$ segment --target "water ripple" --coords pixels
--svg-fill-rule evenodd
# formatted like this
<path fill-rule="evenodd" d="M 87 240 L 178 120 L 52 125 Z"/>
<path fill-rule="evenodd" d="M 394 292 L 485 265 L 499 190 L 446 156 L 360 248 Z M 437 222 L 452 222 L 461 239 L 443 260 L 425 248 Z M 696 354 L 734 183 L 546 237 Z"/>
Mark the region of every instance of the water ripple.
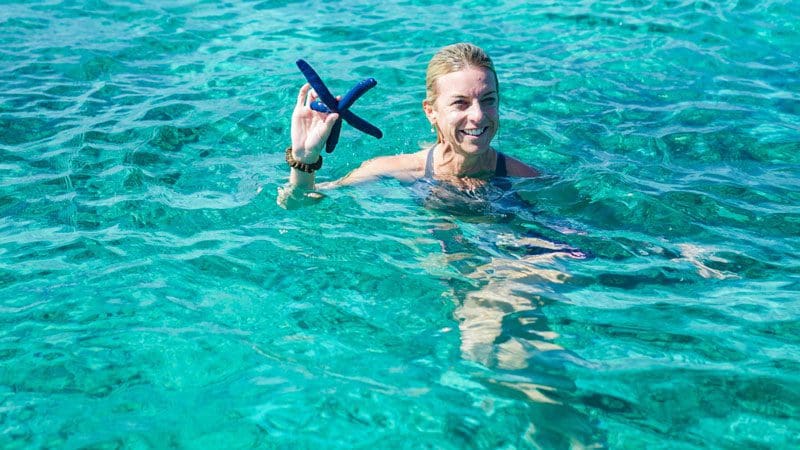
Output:
<path fill-rule="evenodd" d="M 800 236 L 800 127 L 797 12 L 792 1 L 592 1 L 579 3 L 499 1 L 477 8 L 471 1 L 311 2 L 177 3 L 170 4 L 52 1 L 6 4 L 0 17 L 0 223 L 0 355 L 10 368 L 0 378 L 4 432 L 0 446 L 60 447 L 117 446 L 320 446 L 508 447 L 645 446 L 668 441 L 684 447 L 797 447 L 797 312 Z M 387 132 L 380 142 L 345 128 L 339 147 L 318 176 L 337 179 L 369 157 L 414 151 L 433 139 L 420 109 L 427 59 L 440 46 L 465 39 L 489 49 L 498 69 L 502 102 L 498 149 L 538 166 L 549 176 L 515 182 L 511 191 L 488 198 L 421 200 L 417 191 L 389 181 L 335 191 L 315 206 L 289 212 L 275 207 L 275 192 L 287 175 L 281 153 L 287 144 L 292 101 L 302 79 L 291 61 L 308 57 L 337 93 L 368 75 L 380 81 L 358 112 Z"/>

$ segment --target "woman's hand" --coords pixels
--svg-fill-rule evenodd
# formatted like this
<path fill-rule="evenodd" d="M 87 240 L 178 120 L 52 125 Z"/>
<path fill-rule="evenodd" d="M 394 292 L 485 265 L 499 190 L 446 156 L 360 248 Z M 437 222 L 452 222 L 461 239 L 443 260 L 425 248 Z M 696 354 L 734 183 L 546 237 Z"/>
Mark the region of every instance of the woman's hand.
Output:
<path fill-rule="evenodd" d="M 310 104 L 317 99 L 317 95 L 307 82 L 300 90 L 292 116 L 291 130 L 292 150 L 294 159 L 301 162 L 311 164 L 317 161 L 334 124 L 339 117 L 338 113 L 323 113 L 311 109 Z"/>

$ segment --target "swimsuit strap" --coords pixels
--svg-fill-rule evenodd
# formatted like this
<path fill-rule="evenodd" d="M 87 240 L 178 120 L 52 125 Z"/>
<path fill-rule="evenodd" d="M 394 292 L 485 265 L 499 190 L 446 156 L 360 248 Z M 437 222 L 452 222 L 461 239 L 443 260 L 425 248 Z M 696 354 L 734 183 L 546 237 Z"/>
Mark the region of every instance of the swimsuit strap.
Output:
<path fill-rule="evenodd" d="M 496 163 L 495 176 L 500 177 L 506 177 L 507 175 L 506 158 L 501 152 L 497 152 L 497 159 Z"/>
<path fill-rule="evenodd" d="M 427 156 L 425 170 L 424 179 L 433 179 L 433 155 L 436 144 L 434 144 L 429 150 Z"/>
<path fill-rule="evenodd" d="M 497 151 L 497 159 L 496 163 L 495 176 L 500 177 L 506 177 L 507 173 L 506 158 L 503 153 Z M 424 178 L 429 179 L 433 179 L 433 166 L 434 150 L 437 144 L 434 144 L 429 150 L 427 155 L 425 169 Z"/>

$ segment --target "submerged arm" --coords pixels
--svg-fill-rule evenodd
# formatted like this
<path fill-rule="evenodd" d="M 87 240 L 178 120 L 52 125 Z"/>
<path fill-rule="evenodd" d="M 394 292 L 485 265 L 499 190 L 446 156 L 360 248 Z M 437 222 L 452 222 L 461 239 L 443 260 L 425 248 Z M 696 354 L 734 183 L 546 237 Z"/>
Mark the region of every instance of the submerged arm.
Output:
<path fill-rule="evenodd" d="M 424 169 L 420 162 L 417 154 L 403 154 L 399 155 L 378 157 L 364 162 L 357 168 L 338 180 L 315 184 L 313 175 L 298 170 L 292 169 L 289 183 L 279 190 L 278 203 L 285 208 L 292 208 L 316 202 L 323 197 L 322 191 L 344 186 L 349 186 L 377 180 L 381 178 L 394 178 L 402 182 L 411 182 L 418 178 Z"/>

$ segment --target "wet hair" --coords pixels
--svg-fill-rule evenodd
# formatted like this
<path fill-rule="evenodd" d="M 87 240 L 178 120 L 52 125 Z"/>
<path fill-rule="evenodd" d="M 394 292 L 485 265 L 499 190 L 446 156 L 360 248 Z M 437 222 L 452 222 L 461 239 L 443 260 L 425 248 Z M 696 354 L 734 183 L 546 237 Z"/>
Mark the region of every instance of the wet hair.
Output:
<path fill-rule="evenodd" d="M 436 83 L 440 77 L 455 72 L 465 69 L 469 67 L 488 69 L 494 76 L 498 99 L 499 97 L 499 83 L 495 69 L 492 61 L 486 52 L 476 45 L 468 43 L 457 43 L 441 48 L 431 59 L 428 65 L 426 73 L 426 101 L 430 103 L 434 103 L 438 95 Z"/>

